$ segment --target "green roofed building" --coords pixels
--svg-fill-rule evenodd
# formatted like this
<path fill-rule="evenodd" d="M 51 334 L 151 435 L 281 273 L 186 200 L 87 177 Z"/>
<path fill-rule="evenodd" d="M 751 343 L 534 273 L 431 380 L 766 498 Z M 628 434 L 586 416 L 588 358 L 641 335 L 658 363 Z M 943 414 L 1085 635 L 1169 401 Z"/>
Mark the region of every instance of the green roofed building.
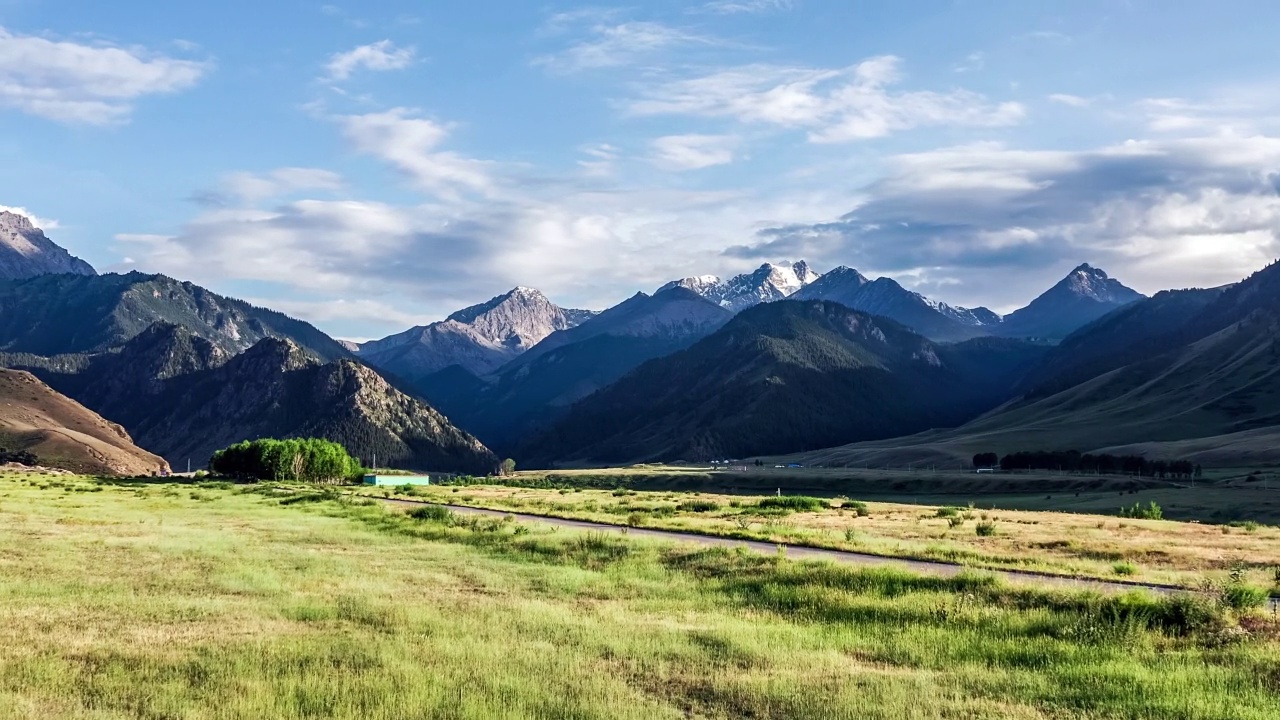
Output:
<path fill-rule="evenodd" d="M 405 485 L 420 486 L 431 485 L 430 477 L 425 475 L 408 476 L 402 475 L 385 475 L 369 474 L 364 476 L 364 484 L 376 486 L 401 486 Z"/>

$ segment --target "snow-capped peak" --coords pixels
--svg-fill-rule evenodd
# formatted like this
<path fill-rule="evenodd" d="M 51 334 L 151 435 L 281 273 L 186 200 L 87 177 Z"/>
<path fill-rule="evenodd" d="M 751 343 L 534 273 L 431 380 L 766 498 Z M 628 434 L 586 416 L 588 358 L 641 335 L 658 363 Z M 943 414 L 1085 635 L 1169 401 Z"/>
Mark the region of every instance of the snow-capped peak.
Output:
<path fill-rule="evenodd" d="M 786 298 L 818 279 L 820 275 L 812 270 L 805 261 L 776 264 L 766 263 L 753 272 L 744 274 L 725 280 L 713 275 L 694 276 L 667 283 L 658 292 L 677 287 L 684 287 L 697 293 L 707 299 L 735 312 L 763 302 L 769 302 Z"/>

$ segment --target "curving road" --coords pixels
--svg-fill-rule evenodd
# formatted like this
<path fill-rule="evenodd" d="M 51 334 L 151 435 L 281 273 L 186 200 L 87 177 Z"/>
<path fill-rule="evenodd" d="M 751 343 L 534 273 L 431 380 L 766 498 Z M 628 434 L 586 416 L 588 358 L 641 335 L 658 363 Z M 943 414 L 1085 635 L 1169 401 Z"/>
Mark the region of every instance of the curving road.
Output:
<path fill-rule="evenodd" d="M 622 534 L 632 537 L 639 537 L 716 547 L 741 548 L 768 555 L 776 554 L 780 545 L 784 548 L 786 557 L 793 559 L 830 561 L 853 565 L 897 568 L 914 572 L 944 576 L 953 576 L 973 568 L 953 563 L 882 556 L 872 554 L 730 538 L 680 531 L 630 527 L 532 514 L 439 503 L 381 498 L 374 498 L 392 506 L 407 508 L 425 505 L 436 505 L 461 514 L 499 517 L 511 516 L 519 520 L 542 523 L 558 527 Z M 1195 591 L 1176 586 L 1070 577 L 1032 571 L 978 569 L 1012 583 L 1045 585 L 1062 588 L 1116 593 L 1143 590 L 1164 594 Z"/>

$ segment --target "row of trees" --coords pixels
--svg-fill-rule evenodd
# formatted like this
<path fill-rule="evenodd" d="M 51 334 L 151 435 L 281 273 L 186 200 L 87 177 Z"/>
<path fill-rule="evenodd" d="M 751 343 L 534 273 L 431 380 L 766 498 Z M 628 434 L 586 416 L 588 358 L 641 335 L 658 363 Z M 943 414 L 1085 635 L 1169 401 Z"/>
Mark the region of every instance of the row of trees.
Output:
<path fill-rule="evenodd" d="M 343 482 L 364 472 L 358 461 L 349 455 L 342 445 L 328 440 L 308 438 L 283 440 L 267 439 L 245 441 L 216 452 L 211 459 L 209 467 L 215 473 L 243 478 L 313 482 L 320 483 Z"/>
<path fill-rule="evenodd" d="M 974 456 L 973 461 L 975 468 L 993 468 L 998 466 L 1002 471 L 1041 470 L 1091 474 L 1117 474 L 1161 478 L 1184 478 L 1201 477 L 1203 471 L 1200 466 L 1189 460 L 1154 460 L 1135 455 L 1121 456 L 1106 454 L 1082 454 L 1077 451 L 1034 451 L 1013 453 L 999 458 L 996 453 L 981 453 Z"/>

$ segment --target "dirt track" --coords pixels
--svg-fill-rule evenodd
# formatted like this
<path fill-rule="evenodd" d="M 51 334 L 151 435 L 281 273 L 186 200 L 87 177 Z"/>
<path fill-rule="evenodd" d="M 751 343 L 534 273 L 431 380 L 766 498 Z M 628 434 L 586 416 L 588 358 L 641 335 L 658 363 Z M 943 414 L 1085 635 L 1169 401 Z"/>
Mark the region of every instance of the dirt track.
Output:
<path fill-rule="evenodd" d="M 823 560 L 870 567 L 891 567 L 921 573 L 945 576 L 952 576 L 973 568 L 951 563 L 890 557 L 863 553 L 737 539 L 677 531 L 628 527 L 595 522 L 439 503 L 378 498 L 383 502 L 393 506 L 409 508 L 424 505 L 437 505 L 461 514 L 501 517 L 510 516 L 522 521 L 544 523 L 558 527 L 624 534 L 630 537 L 640 537 L 717 547 L 742 548 L 763 554 L 777 554 L 781 546 L 787 558 L 807 560 Z M 980 572 L 991 574 L 1010 583 L 1046 585 L 1053 587 L 1114 593 L 1143 590 L 1164 594 L 1195 591 L 1181 587 L 1130 582 L 1068 577 L 1030 571 L 984 570 Z"/>

